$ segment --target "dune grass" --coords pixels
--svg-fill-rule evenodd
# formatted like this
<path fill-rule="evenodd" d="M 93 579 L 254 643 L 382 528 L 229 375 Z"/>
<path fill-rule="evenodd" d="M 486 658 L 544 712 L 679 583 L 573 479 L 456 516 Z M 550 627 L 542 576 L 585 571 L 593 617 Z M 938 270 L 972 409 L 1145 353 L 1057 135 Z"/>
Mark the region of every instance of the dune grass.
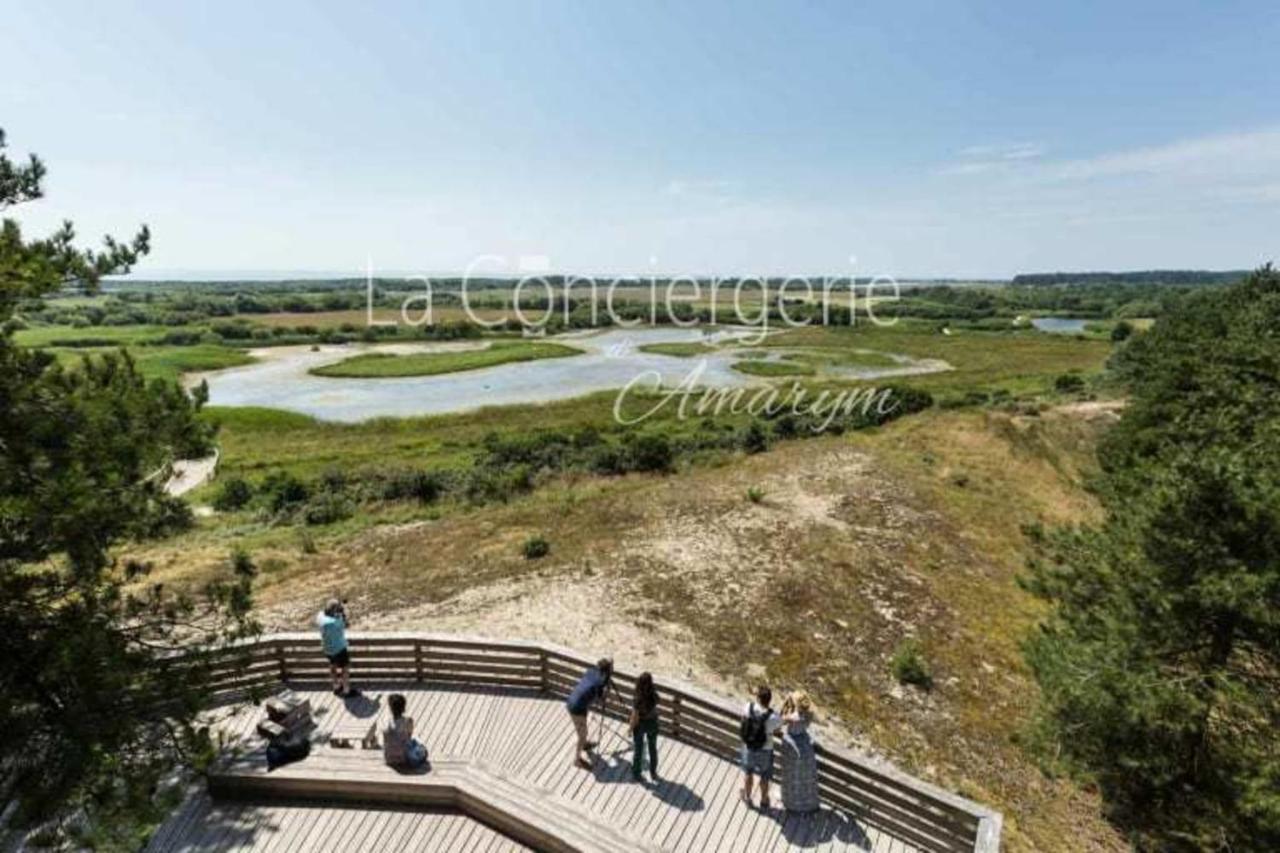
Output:
<path fill-rule="evenodd" d="M 1101 371 L 1113 349 L 1109 341 L 1084 339 L 1066 335 L 1050 335 L 1032 331 L 995 332 L 959 330 L 950 335 L 939 334 L 934 324 L 902 320 L 891 326 L 877 326 L 868 322 L 855 326 L 815 326 L 791 330 L 767 338 L 762 345 L 768 348 L 868 349 L 901 354 L 920 359 L 945 359 L 954 370 L 900 378 L 893 381 L 942 395 L 954 392 L 1005 390 L 1015 395 L 1043 393 L 1052 387 L 1054 377 L 1074 370 L 1086 375 Z"/>
<path fill-rule="evenodd" d="M 193 346 L 141 346 L 125 347 L 137 366 L 140 373 L 147 378 L 159 378 L 176 381 L 186 372 L 214 370 L 251 364 L 256 360 L 242 350 L 214 344 L 201 344 Z M 83 358 L 118 351 L 122 346 L 79 348 L 50 347 L 46 348 L 64 365 L 72 367 L 80 363 Z"/>
<path fill-rule="evenodd" d="M 433 352 L 398 355 L 377 352 L 361 354 L 336 363 L 314 368 L 309 372 L 316 376 L 352 378 L 386 378 L 435 375 L 479 369 L 510 363 L 575 356 L 583 353 L 579 349 L 560 344 L 544 342 L 511 341 L 493 343 L 484 349 L 447 352 Z"/>
<path fill-rule="evenodd" d="M 49 325 L 45 326 L 35 326 L 15 332 L 13 338 L 16 344 L 28 347 L 73 346 L 82 341 L 100 342 L 104 345 L 135 345 L 159 340 L 174 328 L 154 325 L 97 326 L 79 327 L 64 325 Z"/>
<path fill-rule="evenodd" d="M 732 365 L 733 369 L 746 374 L 765 377 L 799 376 L 812 375 L 816 372 L 812 365 L 787 361 L 743 360 L 736 362 Z"/>
<path fill-rule="evenodd" d="M 641 352 L 678 357 L 697 357 L 714 352 L 717 348 L 702 342 L 667 342 L 642 345 L 638 348 Z"/>
<path fill-rule="evenodd" d="M 892 357 L 883 353 L 864 350 L 850 350 L 839 348 L 816 348 L 788 351 L 784 357 L 790 361 L 811 365 L 818 368 L 828 367 L 871 368 L 892 367 L 897 364 Z"/>

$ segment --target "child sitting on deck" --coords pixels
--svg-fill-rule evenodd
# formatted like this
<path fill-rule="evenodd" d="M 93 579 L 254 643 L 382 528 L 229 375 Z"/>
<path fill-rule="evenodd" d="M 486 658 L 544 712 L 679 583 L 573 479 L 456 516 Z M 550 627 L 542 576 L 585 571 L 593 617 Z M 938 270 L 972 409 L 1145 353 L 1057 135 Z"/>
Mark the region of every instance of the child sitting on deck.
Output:
<path fill-rule="evenodd" d="M 412 717 L 405 716 L 406 700 L 402 694 L 392 694 L 387 701 L 392 714 L 392 719 L 383 734 L 384 755 L 386 763 L 390 766 L 417 769 L 425 765 L 427 758 L 427 750 L 419 741 L 413 738 L 414 728 L 414 721 Z"/>

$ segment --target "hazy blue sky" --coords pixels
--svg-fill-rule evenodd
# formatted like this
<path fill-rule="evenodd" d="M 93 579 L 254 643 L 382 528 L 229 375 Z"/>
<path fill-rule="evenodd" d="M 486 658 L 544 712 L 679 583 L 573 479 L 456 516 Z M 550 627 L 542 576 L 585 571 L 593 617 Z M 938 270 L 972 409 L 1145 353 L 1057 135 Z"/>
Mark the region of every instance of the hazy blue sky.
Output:
<path fill-rule="evenodd" d="M 0 0 L 0 119 L 13 153 L 39 152 L 51 168 L 47 200 L 15 212 L 34 231 L 73 215 L 86 238 L 150 223 L 156 248 L 142 270 L 360 270 L 370 256 L 378 269 L 417 272 L 461 269 L 477 255 L 544 255 L 559 270 L 775 273 L 859 272 L 905 275 L 1003 276 L 1022 270 L 1170 267 L 1246 267 L 1280 255 L 1280 3 L 1270 2 L 748 3 L 75 3 Z"/>

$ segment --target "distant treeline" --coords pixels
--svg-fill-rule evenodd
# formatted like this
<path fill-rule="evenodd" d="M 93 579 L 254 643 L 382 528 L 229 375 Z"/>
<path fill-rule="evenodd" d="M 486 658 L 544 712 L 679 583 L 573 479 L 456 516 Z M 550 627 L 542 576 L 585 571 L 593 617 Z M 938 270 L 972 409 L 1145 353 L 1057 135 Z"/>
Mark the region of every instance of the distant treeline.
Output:
<path fill-rule="evenodd" d="M 1162 285 L 1230 284 L 1243 280 L 1250 272 L 1246 270 L 1216 271 L 1198 270 L 1145 270 L 1124 272 L 1063 272 L 1019 274 L 1012 279 L 1012 285 L 1043 286 L 1086 284 L 1151 284 Z"/>

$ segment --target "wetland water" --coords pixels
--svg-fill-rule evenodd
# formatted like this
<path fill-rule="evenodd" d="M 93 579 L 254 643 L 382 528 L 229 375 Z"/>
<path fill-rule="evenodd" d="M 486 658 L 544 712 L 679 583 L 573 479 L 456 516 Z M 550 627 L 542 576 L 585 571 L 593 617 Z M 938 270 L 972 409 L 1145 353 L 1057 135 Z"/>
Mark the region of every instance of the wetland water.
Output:
<path fill-rule="evenodd" d="M 1054 333 L 1073 334 L 1084 332 L 1086 320 L 1082 319 L 1051 317 L 1040 317 L 1032 319 L 1032 324 L 1037 330 Z"/>
<path fill-rule="evenodd" d="M 731 365 L 743 356 L 732 348 L 709 353 L 704 359 L 676 357 L 642 352 L 638 347 L 655 343 L 704 341 L 712 343 L 752 334 L 750 330 L 718 329 L 649 328 L 568 334 L 546 339 L 583 349 L 584 355 L 506 364 L 494 367 L 432 376 L 387 378 L 336 378 L 311 375 L 308 370 L 369 351 L 398 353 L 454 351 L 484 347 L 487 342 L 451 342 L 407 344 L 321 346 L 317 352 L 306 346 L 262 348 L 251 353 L 260 360 L 252 365 L 191 375 L 188 382 L 208 381 L 212 406 L 261 406 L 298 412 L 329 421 L 354 422 L 382 416 L 398 417 L 459 412 L 487 406 L 547 402 L 625 386 L 639 374 L 651 372 L 661 377 L 664 385 L 675 386 L 705 359 L 699 383 L 707 387 L 731 387 L 758 384 L 762 381 L 733 370 Z M 949 369 L 944 362 L 918 362 L 898 355 L 895 366 L 859 371 L 855 377 L 868 379 Z"/>

